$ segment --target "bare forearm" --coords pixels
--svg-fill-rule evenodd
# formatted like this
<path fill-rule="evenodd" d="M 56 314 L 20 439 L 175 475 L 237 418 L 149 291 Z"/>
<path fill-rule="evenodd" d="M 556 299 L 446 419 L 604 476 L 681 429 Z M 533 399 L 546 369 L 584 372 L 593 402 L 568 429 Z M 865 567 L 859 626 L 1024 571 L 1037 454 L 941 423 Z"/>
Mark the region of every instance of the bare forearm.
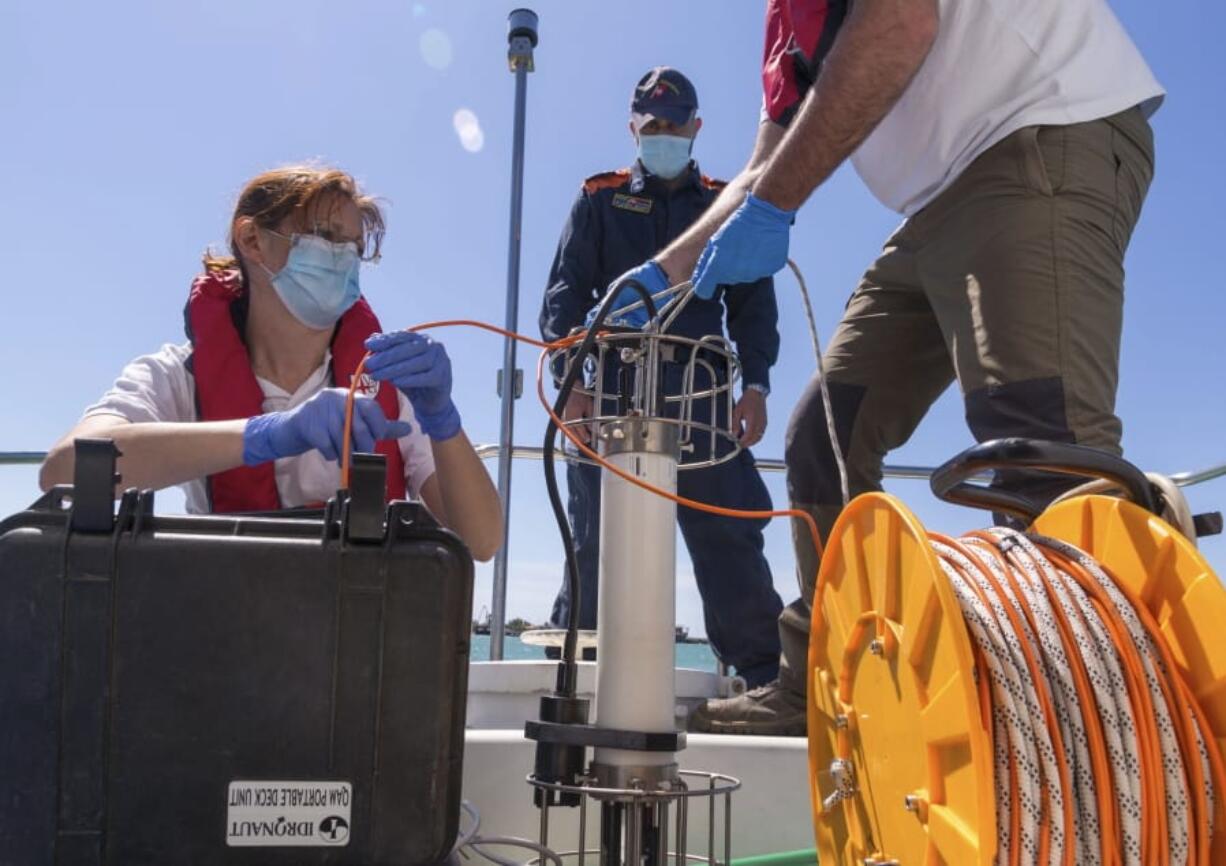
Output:
<path fill-rule="evenodd" d="M 818 77 L 786 135 L 752 188 L 754 195 L 784 210 L 797 210 L 817 186 L 826 180 L 859 146 L 897 102 L 923 62 L 936 36 L 938 22 L 937 0 L 861 0 L 854 5 Z"/>
<path fill-rule="evenodd" d="M 784 129 L 773 123 L 767 122 L 759 125 L 754 151 L 746 167 L 731 181 L 697 221 L 655 258 L 668 276 L 673 285 L 688 279 L 708 239 L 743 201 L 763 171 L 771 154 L 783 137 Z"/>
<path fill-rule="evenodd" d="M 465 433 L 461 432 L 450 439 L 432 442 L 438 491 L 443 507 L 443 522 L 466 542 L 476 559 L 485 561 L 492 557 L 502 543 L 503 525 L 501 504 L 496 490 L 483 463 L 477 455 Z"/>
<path fill-rule="evenodd" d="M 243 436 L 246 420 L 190 423 L 131 423 L 115 416 L 94 416 L 81 422 L 51 450 L 40 471 L 40 486 L 45 490 L 56 484 L 71 483 L 74 469 L 73 441 L 78 438 L 108 438 L 113 440 L 121 454 L 116 467 L 122 478 L 120 488 L 131 487 L 161 489 L 236 467 L 243 463 Z"/>

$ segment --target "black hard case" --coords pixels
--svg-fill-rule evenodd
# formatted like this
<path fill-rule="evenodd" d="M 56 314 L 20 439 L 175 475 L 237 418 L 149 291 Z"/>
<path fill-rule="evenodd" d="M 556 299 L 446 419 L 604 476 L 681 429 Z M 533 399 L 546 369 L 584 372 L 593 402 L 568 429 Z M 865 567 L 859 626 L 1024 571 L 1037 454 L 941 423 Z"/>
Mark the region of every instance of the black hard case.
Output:
<path fill-rule="evenodd" d="M 126 494 L 115 516 L 109 484 L 87 497 L 79 458 L 75 487 L 56 488 L 28 510 L 0 522 L 0 864 L 7 866 L 152 866 L 224 864 L 420 864 L 443 860 L 457 835 L 473 575 L 471 556 L 456 536 L 439 528 L 421 506 L 403 501 L 383 508 L 381 474 L 369 486 L 365 509 L 357 495 L 332 501 L 321 518 L 153 516 L 151 495 Z M 226 847 L 226 796 L 232 780 L 346 780 L 354 786 L 350 839 L 344 848 Z"/>

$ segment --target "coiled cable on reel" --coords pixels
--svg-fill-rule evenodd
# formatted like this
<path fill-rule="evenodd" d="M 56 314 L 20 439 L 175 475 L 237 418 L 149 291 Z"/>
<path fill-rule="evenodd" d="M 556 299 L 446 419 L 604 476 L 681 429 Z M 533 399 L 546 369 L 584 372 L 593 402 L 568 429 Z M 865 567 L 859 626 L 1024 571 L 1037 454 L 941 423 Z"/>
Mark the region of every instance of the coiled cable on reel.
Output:
<path fill-rule="evenodd" d="M 1157 505 L 1086 495 L 1037 512 L 1026 533 L 1001 526 L 956 538 L 927 530 L 901 502 L 885 493 L 857 497 L 834 526 L 816 592 L 809 661 L 810 757 L 816 835 L 823 862 L 1006 864 L 1010 866 L 1207 866 L 1226 861 L 1226 773 L 1221 747 L 1226 738 L 1226 645 L 1219 633 L 1226 616 L 1226 589 L 1188 538 L 1154 513 Z M 934 474 L 933 490 L 946 499 L 954 480 L 980 470 L 991 454 L 1033 455 L 1033 461 L 1059 467 L 1071 446 L 1017 440 L 983 444 L 954 459 L 959 471 Z M 1001 499 L 963 487 L 959 497 L 982 508 Z M 1120 478 L 1143 484 L 1144 475 L 1131 466 Z"/>
<path fill-rule="evenodd" d="M 1174 664 L 1159 629 L 1090 555 L 1058 539 L 1000 528 L 970 534 L 958 540 L 930 533 L 932 547 L 960 605 L 975 650 L 985 706 L 990 708 L 997 810 L 997 862 L 1035 864 L 1208 864 L 1216 790 L 1210 751 L 1211 738 L 1192 694 Z"/>

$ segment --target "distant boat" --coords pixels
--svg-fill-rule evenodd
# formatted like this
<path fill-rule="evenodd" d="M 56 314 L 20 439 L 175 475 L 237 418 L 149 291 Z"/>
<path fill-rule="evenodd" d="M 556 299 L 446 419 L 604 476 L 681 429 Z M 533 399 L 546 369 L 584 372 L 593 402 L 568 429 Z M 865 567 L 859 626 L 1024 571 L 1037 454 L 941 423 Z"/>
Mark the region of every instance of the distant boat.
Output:
<path fill-rule="evenodd" d="M 473 623 L 473 633 L 477 635 L 489 635 L 491 631 L 491 616 L 487 608 L 483 605 L 477 619 Z"/>

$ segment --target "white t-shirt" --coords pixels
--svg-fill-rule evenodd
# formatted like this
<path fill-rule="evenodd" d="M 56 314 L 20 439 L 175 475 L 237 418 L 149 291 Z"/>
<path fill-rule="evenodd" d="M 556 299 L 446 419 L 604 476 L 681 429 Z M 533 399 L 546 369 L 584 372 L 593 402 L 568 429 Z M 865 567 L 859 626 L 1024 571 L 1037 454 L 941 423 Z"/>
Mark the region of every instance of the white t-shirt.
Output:
<path fill-rule="evenodd" d="M 1165 92 L 1105 0 L 940 0 L 940 30 L 927 58 L 897 104 L 852 157 L 853 164 L 874 195 L 886 205 L 908 216 L 919 210 L 956 179 L 976 157 L 1014 131 L 1031 125 L 1065 125 L 1103 118 L 1140 104 L 1147 116 L 1157 109 Z"/>
<path fill-rule="evenodd" d="M 139 357 L 128 364 L 112 387 L 100 400 L 85 411 L 84 416 L 116 415 L 133 422 L 197 422 L 194 376 L 187 370 L 186 362 L 191 353 L 190 345 L 167 345 L 155 354 Z M 309 451 L 301 455 L 274 461 L 276 482 L 282 504 L 288 508 L 325 501 L 335 495 L 340 479 L 339 462 L 325 460 L 318 451 Z M 412 424 L 413 433 L 399 440 L 409 494 L 418 497 L 424 483 L 436 471 L 428 437 L 422 433 L 404 394 L 398 394 L 401 419 Z M 257 381 L 264 395 L 263 412 L 283 411 L 298 406 L 330 384 L 330 353 L 319 368 L 292 394 L 257 376 Z M 182 484 L 188 513 L 207 513 L 209 509 L 204 478 Z M 380 387 L 394 387 L 384 382 Z"/>

